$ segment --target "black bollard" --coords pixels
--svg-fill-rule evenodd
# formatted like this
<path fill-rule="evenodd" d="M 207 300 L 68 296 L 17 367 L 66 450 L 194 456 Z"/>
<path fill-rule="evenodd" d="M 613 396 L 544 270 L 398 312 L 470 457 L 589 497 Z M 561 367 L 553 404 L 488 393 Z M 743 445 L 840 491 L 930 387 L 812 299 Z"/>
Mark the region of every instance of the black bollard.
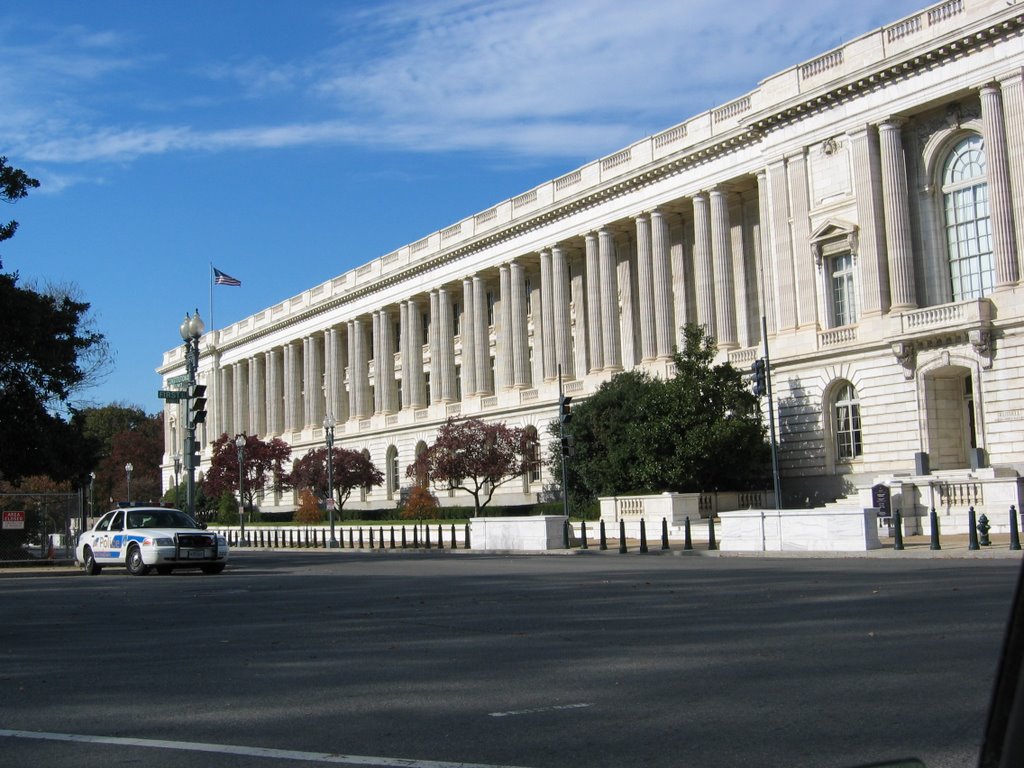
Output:
<path fill-rule="evenodd" d="M 713 513 L 709 518 L 709 535 L 708 550 L 717 550 L 718 547 L 716 539 Z"/>
<path fill-rule="evenodd" d="M 569 528 L 570 524 L 568 518 L 566 518 L 563 524 L 563 548 L 570 549 L 571 547 L 570 529 Z"/>
<path fill-rule="evenodd" d="M 628 551 L 626 541 L 624 520 L 620 519 L 619 524 L 619 553 L 625 553 Z"/>
<path fill-rule="evenodd" d="M 428 525 L 424 525 L 424 548 L 428 550 L 431 548 L 430 531 Z"/>
<path fill-rule="evenodd" d="M 362 527 L 360 527 L 358 532 L 358 536 L 359 548 L 362 549 L 364 548 L 364 533 Z"/>
<path fill-rule="evenodd" d="M 385 549 L 385 538 L 383 528 L 381 525 L 379 528 L 379 549 Z"/>
<path fill-rule="evenodd" d="M 1011 505 L 1009 510 L 1010 528 L 1010 542 L 1009 549 L 1017 551 L 1021 550 L 1021 545 L 1019 536 L 1019 532 L 1017 520 L 1017 513 L 1014 505 Z"/>
<path fill-rule="evenodd" d="M 374 531 L 373 531 L 372 526 L 369 530 L 369 548 L 374 550 L 375 546 Z"/>
<path fill-rule="evenodd" d="M 904 545 L 902 531 L 902 522 L 901 513 L 898 508 L 894 513 L 893 517 L 894 533 L 894 550 L 899 551 L 904 550 Z"/>
<path fill-rule="evenodd" d="M 438 528 L 438 540 L 437 549 L 443 549 L 443 534 L 442 527 L 439 523 Z"/>
<path fill-rule="evenodd" d="M 418 523 L 414 525 L 413 534 L 413 548 L 418 550 L 419 546 L 419 528 Z"/>
<path fill-rule="evenodd" d="M 939 527 L 938 519 L 934 508 L 932 508 L 930 512 L 930 525 L 931 531 L 930 550 L 941 550 Z"/>
<path fill-rule="evenodd" d="M 976 513 L 974 507 L 970 505 L 968 512 L 969 544 L 968 549 L 973 551 L 980 549 L 978 537 Z"/>
<path fill-rule="evenodd" d="M 464 549 L 471 549 L 470 526 L 467 522 L 464 528 Z"/>
<path fill-rule="evenodd" d="M 453 523 L 451 526 L 450 536 L 451 540 L 451 544 L 450 548 L 454 550 L 457 549 L 456 532 L 455 526 Z"/>
<path fill-rule="evenodd" d="M 691 525 L 689 516 L 686 516 L 684 523 L 684 550 L 693 550 L 691 530 Z"/>
<path fill-rule="evenodd" d="M 390 528 L 390 549 L 396 549 L 396 544 L 394 528 L 392 525 Z"/>
<path fill-rule="evenodd" d="M 349 548 L 352 549 L 354 548 L 354 533 L 352 529 L 350 528 L 348 532 L 349 536 Z"/>
<path fill-rule="evenodd" d="M 403 524 L 401 531 L 401 548 L 407 548 L 407 543 L 406 528 Z"/>
<path fill-rule="evenodd" d="M 599 549 L 602 551 L 606 551 L 608 547 L 607 545 L 607 541 L 605 523 L 601 518 L 599 526 Z"/>
<path fill-rule="evenodd" d="M 585 520 L 581 520 L 581 548 L 585 550 L 588 549 L 587 537 Z"/>
<path fill-rule="evenodd" d="M 639 551 L 642 553 L 648 553 L 648 547 L 646 533 L 645 519 L 641 517 L 640 526 L 640 544 Z"/>
<path fill-rule="evenodd" d="M 662 523 L 662 550 L 668 550 L 669 548 L 668 528 L 667 519 L 663 516 Z"/>

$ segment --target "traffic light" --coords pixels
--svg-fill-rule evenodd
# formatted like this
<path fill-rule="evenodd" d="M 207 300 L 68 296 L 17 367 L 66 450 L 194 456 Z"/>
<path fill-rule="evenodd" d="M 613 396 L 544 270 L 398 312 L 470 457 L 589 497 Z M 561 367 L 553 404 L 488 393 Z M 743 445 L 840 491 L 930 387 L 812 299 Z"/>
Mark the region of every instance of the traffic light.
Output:
<path fill-rule="evenodd" d="M 573 439 L 571 435 L 566 435 L 561 438 L 561 452 L 563 457 L 569 457 L 573 455 Z"/>
<path fill-rule="evenodd" d="M 194 429 L 198 425 L 205 422 L 207 414 L 206 408 L 207 400 L 205 396 L 206 389 L 205 385 L 194 384 L 189 387 L 189 426 Z"/>
<path fill-rule="evenodd" d="M 570 403 L 573 397 L 561 394 L 559 404 L 559 418 L 562 425 L 568 424 L 572 417 Z"/>
<path fill-rule="evenodd" d="M 752 369 L 752 377 L 753 393 L 756 397 L 765 395 L 767 391 L 766 370 L 765 362 L 764 358 L 758 358 L 753 362 Z"/>

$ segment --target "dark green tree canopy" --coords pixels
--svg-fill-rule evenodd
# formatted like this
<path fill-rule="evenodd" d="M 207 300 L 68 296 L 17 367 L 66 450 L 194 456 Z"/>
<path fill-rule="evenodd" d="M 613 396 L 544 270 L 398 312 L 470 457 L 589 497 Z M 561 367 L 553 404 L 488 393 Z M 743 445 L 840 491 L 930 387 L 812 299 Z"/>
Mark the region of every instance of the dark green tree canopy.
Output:
<path fill-rule="evenodd" d="M 8 165 L 6 157 L 0 156 L 0 198 L 7 202 L 12 203 L 27 196 L 29 188 L 37 188 L 39 184 L 38 180 L 30 177 L 23 171 Z M 18 226 L 17 222 L 12 220 L 4 224 L 0 224 L 0 242 L 10 239 L 14 234 Z M 0 260 L 0 268 L 2 268 L 2 260 Z"/>
<path fill-rule="evenodd" d="M 713 365 L 716 348 L 713 340 L 698 325 L 684 328 L 685 348 L 674 356 L 675 377 L 665 381 L 636 370 L 619 374 L 584 401 L 573 404 L 573 416 L 565 431 L 572 436 L 574 453 L 567 466 L 571 494 L 587 498 L 634 493 L 694 492 L 718 489 L 742 490 L 767 487 L 770 481 L 770 451 L 758 410 L 756 397 L 747 389 L 742 373 L 728 364 Z M 556 477 L 560 476 L 560 455 L 555 454 Z M 551 434 L 558 435 L 557 421 L 551 425 Z"/>

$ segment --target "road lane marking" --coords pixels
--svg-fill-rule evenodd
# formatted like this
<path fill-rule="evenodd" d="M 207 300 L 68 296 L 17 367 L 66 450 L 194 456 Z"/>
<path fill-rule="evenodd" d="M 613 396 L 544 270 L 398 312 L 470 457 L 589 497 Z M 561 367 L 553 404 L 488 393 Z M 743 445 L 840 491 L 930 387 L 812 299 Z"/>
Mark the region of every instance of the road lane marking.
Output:
<path fill-rule="evenodd" d="M 541 713 L 564 710 L 579 709 L 591 707 L 594 704 L 586 703 L 575 703 L 577 704 L 555 705 L 547 707 L 527 709 L 503 712 L 494 712 L 488 714 L 492 717 L 505 717 Z"/>
<path fill-rule="evenodd" d="M 199 743 L 120 737 L 0 729 L 0 737 L 112 745 L 117 746 L 165 749 L 184 751 L 272 758 L 272 759 L 366 766 L 379 766 L 383 768 L 517 768 L 513 766 L 503 766 L 483 764 L 340 754 L 291 750 L 235 745 Z"/>

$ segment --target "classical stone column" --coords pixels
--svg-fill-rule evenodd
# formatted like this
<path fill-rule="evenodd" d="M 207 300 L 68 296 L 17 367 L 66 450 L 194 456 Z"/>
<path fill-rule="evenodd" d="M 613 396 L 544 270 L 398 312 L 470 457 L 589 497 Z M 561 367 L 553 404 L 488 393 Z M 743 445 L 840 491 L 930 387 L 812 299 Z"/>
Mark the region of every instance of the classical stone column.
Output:
<path fill-rule="evenodd" d="M 379 391 L 380 405 L 380 412 L 387 414 L 394 413 L 397 409 L 395 386 L 395 357 L 393 333 L 394 329 L 391 315 L 387 309 L 381 309 L 378 313 L 378 332 L 380 336 L 378 346 L 378 356 L 376 360 L 376 385 L 375 392 Z"/>
<path fill-rule="evenodd" d="M 404 411 L 410 407 L 410 366 L 410 345 L 409 318 L 408 303 L 403 301 L 399 305 L 400 349 L 400 363 L 402 379 L 401 394 L 401 407 Z"/>
<path fill-rule="evenodd" d="M 437 291 L 438 311 L 438 329 L 437 333 L 438 353 L 436 364 L 432 353 L 432 366 L 434 370 L 434 375 L 439 381 L 440 385 L 439 389 L 441 401 L 447 403 L 455 401 L 456 397 L 453 307 L 449 292 L 446 288 L 441 288 Z"/>
<path fill-rule="evenodd" d="M 1008 286 L 1016 284 L 1019 278 L 1014 228 L 1006 129 L 1004 119 L 1002 94 L 998 85 L 991 83 L 980 88 L 983 127 L 985 142 L 986 173 L 988 181 L 996 286 Z"/>
<path fill-rule="evenodd" d="M 430 370 L 429 403 L 436 404 L 442 401 L 441 392 L 441 372 L 439 342 L 439 332 L 440 328 L 438 291 L 433 290 L 428 293 L 429 307 L 429 325 L 427 331 L 427 343 L 429 352 Z"/>
<path fill-rule="evenodd" d="M 426 396 L 423 355 L 424 337 L 424 332 L 422 324 L 422 316 L 416 300 L 412 299 L 406 301 L 408 309 L 410 365 L 409 369 L 410 409 L 421 409 L 428 404 Z"/>
<path fill-rule="evenodd" d="M 510 276 L 513 363 L 513 386 L 517 388 L 526 388 L 530 386 L 532 380 L 530 366 L 526 303 L 525 272 L 521 263 L 513 262 L 509 266 Z"/>
<path fill-rule="evenodd" d="M 300 419 L 301 406 L 300 401 L 302 389 L 300 359 L 298 344 L 294 341 L 287 343 L 284 347 L 284 428 L 285 432 L 300 430 L 302 426 Z"/>
<path fill-rule="evenodd" d="M 267 380 L 266 393 L 267 433 L 271 435 L 280 435 L 283 430 L 282 408 L 283 400 L 282 361 L 280 348 L 275 347 L 265 352 L 265 367 Z"/>
<path fill-rule="evenodd" d="M 234 418 L 233 391 L 233 367 L 229 365 L 222 365 L 216 369 L 218 426 L 217 432 L 233 435 Z"/>
<path fill-rule="evenodd" d="M 369 387 L 368 354 L 365 321 L 359 318 L 349 321 L 350 349 L 350 367 L 349 374 L 351 395 L 350 399 L 351 407 L 350 417 L 357 420 L 371 417 L 372 402 Z"/>
<path fill-rule="evenodd" d="M 717 338 L 718 333 L 716 325 L 716 294 L 715 290 L 711 219 L 708 193 L 701 192 L 695 195 L 692 200 L 693 205 L 695 238 L 694 247 L 695 276 L 697 301 L 698 324 L 703 325 L 707 334 Z"/>
<path fill-rule="evenodd" d="M 266 384 L 264 364 L 264 359 L 262 355 L 254 355 L 248 359 L 249 381 L 249 418 L 248 433 L 255 435 L 264 435 L 266 431 Z"/>
<path fill-rule="evenodd" d="M 881 123 L 879 127 L 882 168 L 883 198 L 886 222 L 886 242 L 889 261 L 889 280 L 892 293 L 892 310 L 912 309 L 917 306 L 909 219 L 908 188 L 905 160 L 902 147 L 901 132 L 902 120 L 890 119 Z"/>
<path fill-rule="evenodd" d="M 303 339 L 305 425 L 314 427 L 322 424 L 324 413 L 323 365 L 322 344 L 319 336 L 309 336 Z"/>
<path fill-rule="evenodd" d="M 551 249 L 552 283 L 551 293 L 553 336 L 553 345 L 551 337 L 545 336 L 545 346 L 553 346 L 555 371 L 557 376 L 557 370 L 560 365 L 563 379 L 570 380 L 575 379 L 575 368 L 572 344 L 570 308 L 571 295 L 569 267 L 565 248 L 556 245 Z"/>
<path fill-rule="evenodd" d="M 862 316 L 878 315 L 888 311 L 890 302 L 884 220 L 880 151 L 878 135 L 873 126 L 864 126 L 850 133 L 854 175 L 854 185 L 858 216 L 858 246 L 857 261 L 860 277 L 860 306 Z"/>
<path fill-rule="evenodd" d="M 617 269 L 613 233 L 609 230 L 602 228 L 598 233 L 598 253 L 600 266 L 601 296 L 603 345 L 604 371 L 614 372 L 622 369 L 621 356 L 621 340 L 618 293 Z"/>
<path fill-rule="evenodd" d="M 589 361 L 589 372 L 600 372 L 604 367 L 602 322 L 601 279 L 598 236 L 596 233 L 588 233 L 585 237 L 586 303 L 586 313 Z"/>
<path fill-rule="evenodd" d="M 348 409 L 345 394 L 344 381 L 345 359 L 343 337 L 341 330 L 336 327 L 331 327 L 325 331 L 325 380 L 327 409 L 336 421 L 344 421 L 347 417 Z"/>
<path fill-rule="evenodd" d="M 370 369 L 372 374 L 371 379 L 376 383 L 373 387 L 373 414 L 380 414 L 383 410 L 381 397 L 382 391 L 380 372 L 382 336 L 380 326 L 380 317 L 378 312 L 374 311 L 371 314 L 371 325 L 370 330 L 371 336 L 370 347 L 372 351 L 370 355 Z"/>
<path fill-rule="evenodd" d="M 540 253 L 541 296 L 541 324 L 535 323 L 535 350 L 539 347 L 542 351 L 542 363 L 543 377 L 545 381 L 552 381 L 556 376 L 556 352 L 554 324 L 554 306 L 552 278 L 552 251 L 543 249 Z M 536 334 L 539 326 L 540 334 Z"/>
<path fill-rule="evenodd" d="M 1009 171 L 1009 182 L 1013 213 L 1014 234 L 1017 256 L 1017 269 L 1018 281 L 1024 270 L 1024 70 L 1018 67 L 1010 74 L 1001 79 L 1005 129 L 1007 140 L 1007 156 Z"/>
<path fill-rule="evenodd" d="M 651 222 L 649 214 L 645 213 L 635 216 L 636 238 L 637 282 L 639 305 L 640 344 L 640 354 L 642 362 L 652 362 L 656 356 L 656 341 L 653 274 L 653 255 Z"/>
<path fill-rule="evenodd" d="M 663 211 L 655 210 L 650 213 L 652 252 L 652 273 L 654 300 L 655 336 L 655 353 L 660 358 L 672 357 L 674 341 L 674 319 L 670 254 L 670 240 L 667 222 Z"/>
<path fill-rule="evenodd" d="M 514 360 L 513 353 L 514 343 L 510 268 L 506 263 L 499 267 L 500 310 L 500 326 L 496 334 L 499 369 L 501 376 L 501 382 L 495 382 L 495 388 L 510 388 L 514 382 Z"/>
<path fill-rule="evenodd" d="M 715 289 L 716 337 L 720 348 L 729 349 L 738 347 L 735 299 L 735 284 L 727 194 L 719 187 L 709 192 Z"/>
<path fill-rule="evenodd" d="M 238 432 L 244 432 L 248 427 L 248 373 L 246 361 L 239 361 L 232 364 L 233 374 L 233 391 L 232 395 L 233 411 L 233 423 Z"/>
<path fill-rule="evenodd" d="M 472 278 L 463 278 L 463 320 L 461 326 L 461 365 L 462 395 L 463 399 L 473 395 L 477 392 L 476 376 L 476 354 L 475 335 L 476 319 L 473 283 Z"/>
<path fill-rule="evenodd" d="M 491 380 L 490 338 L 488 311 L 488 301 L 485 281 L 480 275 L 473 276 L 474 315 L 473 319 L 474 329 L 476 377 L 476 394 L 481 395 L 491 394 L 493 390 L 493 384 Z"/>

